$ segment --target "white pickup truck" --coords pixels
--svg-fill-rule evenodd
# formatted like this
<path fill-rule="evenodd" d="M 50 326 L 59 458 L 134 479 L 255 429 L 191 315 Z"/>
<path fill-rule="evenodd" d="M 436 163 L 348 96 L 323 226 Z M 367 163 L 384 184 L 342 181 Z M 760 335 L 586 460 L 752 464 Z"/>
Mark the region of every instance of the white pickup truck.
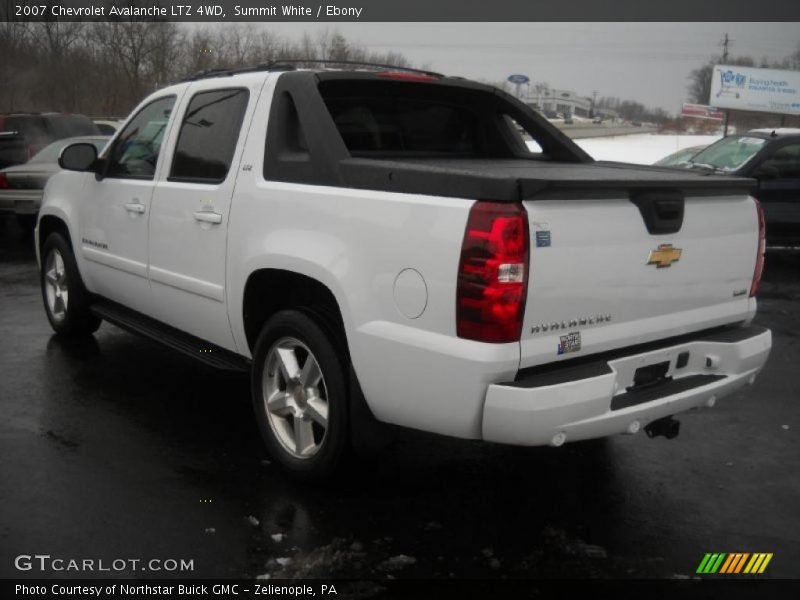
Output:
<path fill-rule="evenodd" d="M 167 344 L 216 367 L 250 371 L 255 416 L 267 447 L 284 468 L 308 479 L 330 476 L 364 428 L 390 423 L 451 436 L 522 445 L 553 445 L 622 433 L 676 436 L 675 413 L 712 404 L 755 379 L 771 348 L 771 332 L 752 325 L 764 253 L 764 225 L 758 204 L 748 193 L 751 180 L 595 161 L 534 111 L 505 92 L 480 84 L 427 72 L 379 68 L 298 70 L 285 63 L 249 69 L 206 73 L 155 92 L 140 104 L 99 157 L 93 144 L 72 144 L 59 157 L 63 171 L 47 184 L 36 239 L 45 309 L 58 335 L 90 335 L 103 319 Z"/>

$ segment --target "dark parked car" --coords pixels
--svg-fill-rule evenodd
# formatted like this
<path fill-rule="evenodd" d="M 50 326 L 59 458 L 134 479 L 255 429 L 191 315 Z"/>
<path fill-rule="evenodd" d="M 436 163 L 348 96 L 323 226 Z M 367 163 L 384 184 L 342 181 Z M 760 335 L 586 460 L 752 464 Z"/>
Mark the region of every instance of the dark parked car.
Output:
<path fill-rule="evenodd" d="M 743 134 L 728 136 L 709 146 L 678 167 L 754 178 L 759 182 L 753 194 L 762 204 L 765 216 L 767 244 L 772 245 L 800 245 L 800 129 L 756 129 Z"/>
<path fill-rule="evenodd" d="M 60 113 L 0 113 L 0 168 L 6 167 L 26 162 L 44 147 L 52 142 L 69 137 L 101 135 L 100 131 L 90 119 L 83 115 Z"/>

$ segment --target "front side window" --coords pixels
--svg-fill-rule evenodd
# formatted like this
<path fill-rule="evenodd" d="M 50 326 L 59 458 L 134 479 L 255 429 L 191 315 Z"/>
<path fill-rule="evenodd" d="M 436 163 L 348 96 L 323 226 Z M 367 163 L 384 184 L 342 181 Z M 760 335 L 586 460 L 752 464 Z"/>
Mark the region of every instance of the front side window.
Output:
<path fill-rule="evenodd" d="M 175 100 L 175 96 L 169 96 L 154 101 L 145 106 L 127 125 L 116 139 L 108 160 L 107 177 L 146 179 L 153 179 L 160 150 L 164 135 Z"/>
<path fill-rule="evenodd" d="M 181 181 L 201 183 L 219 183 L 225 180 L 231 165 L 249 96 L 248 91 L 241 89 L 227 89 L 198 93 L 192 99 L 187 109 L 182 122 L 169 181 Z"/>

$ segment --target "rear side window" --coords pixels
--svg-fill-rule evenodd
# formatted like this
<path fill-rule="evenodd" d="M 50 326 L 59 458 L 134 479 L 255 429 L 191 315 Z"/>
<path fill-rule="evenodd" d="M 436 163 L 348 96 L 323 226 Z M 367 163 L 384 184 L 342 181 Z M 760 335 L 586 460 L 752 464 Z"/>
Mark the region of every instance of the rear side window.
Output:
<path fill-rule="evenodd" d="M 192 98 L 182 121 L 169 180 L 202 183 L 219 183 L 224 181 L 229 171 L 238 139 L 249 95 L 248 91 L 243 89 L 227 89 L 198 93 Z"/>
<path fill-rule="evenodd" d="M 377 152 L 382 153 L 439 154 L 470 156 L 482 154 L 477 115 L 467 107 L 452 105 L 432 99 L 420 99 L 398 96 L 354 96 L 330 99 L 326 104 L 348 150 L 354 155 Z"/>
<path fill-rule="evenodd" d="M 493 93 L 480 90 L 432 84 L 365 80 L 334 80 L 320 82 L 319 91 L 334 123 L 350 155 L 356 157 L 441 158 L 497 158 L 510 157 L 523 148 L 519 135 L 512 140 L 512 133 L 504 119 L 500 101 Z"/>

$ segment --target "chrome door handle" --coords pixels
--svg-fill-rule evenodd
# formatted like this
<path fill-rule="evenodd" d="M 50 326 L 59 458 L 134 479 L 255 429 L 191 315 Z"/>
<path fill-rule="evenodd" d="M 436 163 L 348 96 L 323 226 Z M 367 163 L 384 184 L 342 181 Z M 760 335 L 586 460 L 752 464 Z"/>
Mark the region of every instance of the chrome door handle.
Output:
<path fill-rule="evenodd" d="M 145 213 L 146 207 L 142 204 L 138 202 L 133 202 L 129 203 L 124 204 L 125 210 L 131 213 L 141 214 Z"/>
<path fill-rule="evenodd" d="M 198 221 L 203 222 L 214 224 L 220 224 L 222 221 L 222 215 L 218 213 L 211 211 L 198 211 L 193 213 L 194 218 Z"/>

